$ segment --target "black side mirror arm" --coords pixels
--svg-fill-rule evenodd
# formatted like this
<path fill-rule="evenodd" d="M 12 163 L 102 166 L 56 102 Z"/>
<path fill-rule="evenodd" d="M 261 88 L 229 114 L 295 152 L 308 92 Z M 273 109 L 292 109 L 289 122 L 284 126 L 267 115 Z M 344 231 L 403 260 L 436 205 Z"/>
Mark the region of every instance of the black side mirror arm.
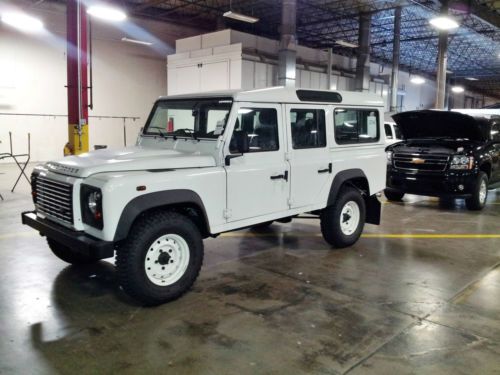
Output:
<path fill-rule="evenodd" d="M 243 156 L 245 154 L 241 153 L 238 153 L 240 154 L 234 154 L 226 155 L 225 158 L 225 164 L 226 166 L 230 166 L 230 163 L 231 159 L 232 159 Z"/>

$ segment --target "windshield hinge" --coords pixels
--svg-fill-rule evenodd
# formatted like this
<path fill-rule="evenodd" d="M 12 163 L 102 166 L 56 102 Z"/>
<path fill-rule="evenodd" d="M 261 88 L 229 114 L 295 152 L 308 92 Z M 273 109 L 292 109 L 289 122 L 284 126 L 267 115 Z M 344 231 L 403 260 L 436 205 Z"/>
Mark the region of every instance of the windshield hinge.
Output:
<path fill-rule="evenodd" d="M 289 207 L 290 208 L 291 208 L 293 204 L 293 200 L 290 198 L 287 199 L 287 203 Z"/>
<path fill-rule="evenodd" d="M 290 161 L 291 159 L 290 153 L 289 152 L 285 152 L 285 159 L 286 161 Z"/>
<path fill-rule="evenodd" d="M 223 216 L 225 219 L 229 219 L 232 215 L 231 209 L 224 209 L 223 212 Z"/>

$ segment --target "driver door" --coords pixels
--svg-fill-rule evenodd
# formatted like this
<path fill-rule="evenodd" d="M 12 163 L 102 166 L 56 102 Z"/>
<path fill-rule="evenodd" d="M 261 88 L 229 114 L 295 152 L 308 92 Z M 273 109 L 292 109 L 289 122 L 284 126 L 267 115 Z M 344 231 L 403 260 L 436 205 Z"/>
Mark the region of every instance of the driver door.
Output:
<path fill-rule="evenodd" d="M 281 106 L 276 104 L 262 103 L 240 103 L 233 131 L 245 131 L 249 142 L 249 152 L 237 157 L 230 159 L 229 164 L 225 166 L 227 179 L 227 203 L 226 218 L 228 222 L 233 222 L 286 211 L 288 207 L 290 172 L 289 164 L 285 159 L 286 148 Z M 225 155 L 238 154 L 233 136 L 225 150 Z"/>

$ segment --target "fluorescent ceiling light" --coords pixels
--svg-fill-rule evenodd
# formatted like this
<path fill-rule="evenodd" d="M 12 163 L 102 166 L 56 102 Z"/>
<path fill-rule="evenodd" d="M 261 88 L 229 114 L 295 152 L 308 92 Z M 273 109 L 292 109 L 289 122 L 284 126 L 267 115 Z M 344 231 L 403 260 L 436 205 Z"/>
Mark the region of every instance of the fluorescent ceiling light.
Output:
<path fill-rule="evenodd" d="M 358 48 L 358 44 L 357 46 L 356 44 L 341 40 L 336 40 L 335 43 L 342 46 L 350 48 Z"/>
<path fill-rule="evenodd" d="M 471 81 L 478 81 L 478 79 L 473 77 L 467 77 L 464 79 Z"/>
<path fill-rule="evenodd" d="M 459 27 L 459 25 L 457 21 L 452 18 L 445 16 L 440 16 L 432 19 L 429 22 L 431 25 L 441 30 L 449 30 L 454 29 Z"/>
<path fill-rule="evenodd" d="M 136 44 L 148 46 L 150 46 L 154 43 L 150 42 L 133 39 L 127 38 L 128 37 L 123 37 L 120 41 Z"/>
<path fill-rule="evenodd" d="M 114 22 L 120 22 L 126 20 L 127 16 L 121 9 L 100 4 L 101 5 L 93 5 L 88 8 L 87 13 L 94 17 L 104 20 Z"/>
<path fill-rule="evenodd" d="M 223 14 L 224 18 L 225 17 L 244 22 L 250 23 L 254 23 L 259 21 L 259 18 L 254 17 L 235 12 L 231 11 L 228 11 Z"/>
<path fill-rule="evenodd" d="M 410 79 L 410 82 L 414 84 L 418 84 L 419 85 L 425 83 L 425 79 L 421 77 L 417 76 L 414 76 L 414 77 Z"/>
<path fill-rule="evenodd" d="M 457 93 L 462 93 L 466 90 L 462 87 L 460 86 L 454 86 L 451 88 L 452 92 Z"/>
<path fill-rule="evenodd" d="M 32 33 L 33 32 L 37 32 L 42 31 L 44 27 L 42 22 L 38 19 L 23 13 L 15 12 L 9 12 L 1 15 L 2 22 L 17 29 L 21 31 Z"/>

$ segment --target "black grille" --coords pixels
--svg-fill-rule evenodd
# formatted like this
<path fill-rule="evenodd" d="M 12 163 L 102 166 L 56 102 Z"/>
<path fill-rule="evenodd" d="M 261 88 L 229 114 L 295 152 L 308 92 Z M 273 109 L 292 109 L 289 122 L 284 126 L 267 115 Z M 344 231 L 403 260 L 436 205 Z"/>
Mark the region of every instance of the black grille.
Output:
<path fill-rule="evenodd" d="M 425 154 L 405 153 L 395 153 L 393 156 L 393 163 L 394 167 L 401 169 L 424 171 L 434 171 L 438 172 L 443 171 L 446 169 L 448 163 L 449 157 L 448 155 Z"/>
<path fill-rule="evenodd" d="M 34 199 L 37 210 L 45 214 L 49 217 L 52 217 L 68 223 L 73 224 L 73 217 L 72 196 L 73 186 L 70 184 L 49 179 L 38 175 L 32 182 L 34 189 Z"/>

